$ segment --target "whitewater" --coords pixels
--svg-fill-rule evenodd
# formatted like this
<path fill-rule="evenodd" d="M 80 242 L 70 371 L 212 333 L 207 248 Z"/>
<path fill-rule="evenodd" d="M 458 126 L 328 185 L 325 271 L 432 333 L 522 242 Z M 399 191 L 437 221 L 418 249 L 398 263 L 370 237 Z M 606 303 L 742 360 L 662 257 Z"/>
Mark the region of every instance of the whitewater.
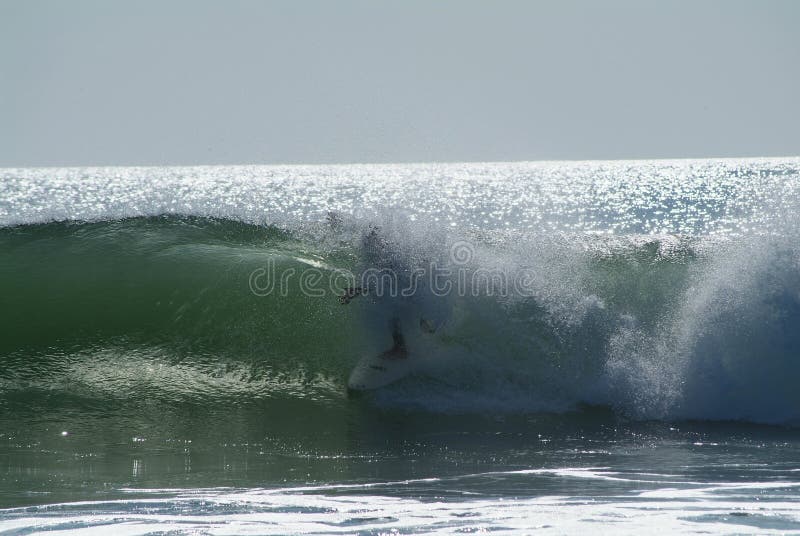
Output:
<path fill-rule="evenodd" d="M 0 500 L 0 533 L 248 534 L 515 533 L 646 532 L 783 533 L 800 531 L 800 449 L 800 293 L 799 158 L 303 166 L 223 166 L 0 169 Z M 347 377 L 361 356 L 378 354 L 392 345 L 391 321 L 399 322 L 417 363 L 409 376 L 374 391 L 355 394 L 347 390 Z M 372 290 L 343 305 L 341 295 L 361 282 L 374 269 L 398 275 L 386 296 Z M 413 281 L 413 293 L 396 291 Z"/>

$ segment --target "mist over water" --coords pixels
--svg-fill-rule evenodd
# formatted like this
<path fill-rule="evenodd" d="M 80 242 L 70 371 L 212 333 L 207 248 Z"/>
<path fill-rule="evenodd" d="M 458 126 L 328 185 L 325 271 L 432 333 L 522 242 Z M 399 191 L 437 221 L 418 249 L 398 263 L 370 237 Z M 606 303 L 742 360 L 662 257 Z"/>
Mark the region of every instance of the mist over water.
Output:
<path fill-rule="evenodd" d="M 652 501 L 669 501 L 676 514 L 654 522 L 680 532 L 728 526 L 727 511 L 747 507 L 750 493 L 761 493 L 775 508 L 736 526 L 736 531 L 797 530 L 798 519 L 792 508 L 800 396 L 795 386 L 800 367 L 800 231 L 796 217 L 799 159 L 253 167 L 0 169 L 0 326 L 0 454 L 6 477 L 0 496 L 5 506 L 89 500 L 91 505 L 0 512 L 0 528 L 29 527 L 46 517 L 95 527 L 88 517 L 134 520 L 139 534 L 168 530 L 226 533 L 220 519 L 237 526 L 229 533 L 262 532 L 273 522 L 285 533 L 288 514 L 304 519 L 301 532 L 371 531 L 383 527 L 410 531 L 436 500 L 449 504 L 439 517 L 444 532 L 481 528 L 515 531 L 536 512 L 548 526 L 548 508 L 576 510 L 568 519 L 614 516 Z M 347 377 L 357 361 L 392 346 L 391 319 L 399 321 L 416 364 L 411 376 L 358 397 L 347 396 Z M 424 279 L 410 297 L 369 294 L 342 306 L 333 280 L 345 273 L 358 278 L 374 268 L 391 269 L 406 283 L 414 271 L 442 270 L 446 293 Z M 348 497 L 369 497 L 375 512 L 346 514 Z M 493 504 L 471 523 L 472 499 Z M 178 527 L 170 516 L 183 509 L 197 518 Z M 573 496 L 592 496 L 594 507 L 576 507 Z M 709 511 L 691 514 L 688 503 L 705 501 Z M 517 505 L 502 509 L 497 497 L 517 496 Z M 682 489 L 681 499 L 663 497 L 664 488 Z"/>

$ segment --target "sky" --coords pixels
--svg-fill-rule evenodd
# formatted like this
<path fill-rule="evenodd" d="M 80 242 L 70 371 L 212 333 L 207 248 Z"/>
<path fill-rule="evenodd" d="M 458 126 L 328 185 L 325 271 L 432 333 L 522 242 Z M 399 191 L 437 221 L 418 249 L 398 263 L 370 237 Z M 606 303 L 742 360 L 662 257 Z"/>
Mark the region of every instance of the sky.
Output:
<path fill-rule="evenodd" d="M 210 1 L 206 0 L 0 0 L 0 166 L 248 164 L 673 158 L 800 155 L 800 1 L 575 1 L 363 0 Z"/>

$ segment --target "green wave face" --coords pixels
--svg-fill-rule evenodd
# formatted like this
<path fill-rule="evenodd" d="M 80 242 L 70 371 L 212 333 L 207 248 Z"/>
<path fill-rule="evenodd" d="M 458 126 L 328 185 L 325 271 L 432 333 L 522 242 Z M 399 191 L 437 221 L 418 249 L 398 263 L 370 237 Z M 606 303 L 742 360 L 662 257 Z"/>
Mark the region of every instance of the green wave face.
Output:
<path fill-rule="evenodd" d="M 793 421 L 800 400 L 791 382 L 800 336 L 792 327 L 800 315 L 796 246 L 791 239 L 723 240 L 632 235 L 621 237 L 585 234 L 488 232 L 454 235 L 431 233 L 430 228 L 401 219 L 376 225 L 369 220 L 330 221 L 287 229 L 210 218 L 152 217 L 88 223 L 54 223 L 7 227 L 0 230 L 0 293 L 4 299 L 0 320 L 5 332 L 0 342 L 0 402 L 6 409 L 66 398 L 90 405 L 162 403 L 209 405 L 246 404 L 272 399 L 322 401 L 326 404 L 347 404 L 346 381 L 359 358 L 380 353 L 393 346 L 392 323 L 398 325 L 408 349 L 420 363 L 412 376 L 369 395 L 376 404 L 438 412 L 504 411 L 563 411 L 585 404 L 609 406 L 635 418 L 693 417 Z M 346 272 L 359 278 L 373 268 L 394 269 L 408 282 L 411 272 L 444 265 L 452 291 L 441 297 L 424 283 L 409 297 L 368 294 L 341 305 Z M 491 282 L 494 274 L 527 285 L 521 291 Z M 468 259 L 457 257 L 454 248 L 469 246 Z M 462 280 L 479 283 L 457 291 Z"/>
<path fill-rule="evenodd" d="M 60 223 L 6 228 L 0 231 L 0 248 L 5 252 L 1 266 L 0 291 L 5 298 L 0 321 L 8 329 L 0 342 L 5 390 L 63 390 L 86 397 L 196 399 L 214 397 L 245 401 L 264 397 L 285 396 L 341 398 L 347 374 L 359 356 L 384 350 L 392 344 L 385 304 L 365 296 L 344 307 L 331 287 L 338 270 L 359 270 L 359 237 L 286 232 L 279 229 L 216 219 L 165 217 L 90 223 Z M 534 341 L 538 356 L 523 368 L 553 375 L 571 358 L 582 360 L 581 370 L 602 353 L 603 329 L 581 319 L 555 323 L 546 298 L 516 301 L 512 297 L 466 295 L 447 304 L 457 312 L 427 350 L 445 357 L 454 353 L 465 360 L 485 358 L 498 363 L 524 361 L 528 345 Z M 624 252 L 590 257 L 585 266 L 593 271 L 593 279 L 569 273 L 567 278 L 581 278 L 585 296 L 603 295 L 614 307 L 658 311 L 658 304 L 637 302 L 642 294 L 628 283 L 636 278 L 642 286 L 659 271 L 648 300 L 655 300 L 680 284 L 686 270 L 682 261 L 652 267 L 659 254 L 650 243 L 631 256 Z M 475 382 L 486 371 L 477 364 L 473 368 L 446 375 L 450 381 Z M 313 270 L 322 277 L 313 296 L 302 290 L 300 276 Z M 581 337 L 596 337 L 592 356 L 574 355 Z M 577 297 L 564 295 L 561 314 L 581 314 Z M 409 332 L 417 319 L 412 312 Z"/>
<path fill-rule="evenodd" d="M 219 220 L 183 218 L 149 218 L 86 224 L 61 223 L 0 229 L 0 290 L 5 300 L 0 316 L 5 334 L 0 341 L 4 390 L 39 389 L 64 389 L 91 396 L 158 396 L 178 398 L 217 397 L 250 399 L 290 392 L 311 397 L 335 391 L 356 350 L 353 315 L 331 295 L 323 299 L 303 295 L 296 280 L 288 280 L 287 291 L 259 297 L 250 290 L 249 279 L 254 270 L 273 265 L 278 271 L 300 270 L 321 257 L 308 246 L 278 230 Z"/>

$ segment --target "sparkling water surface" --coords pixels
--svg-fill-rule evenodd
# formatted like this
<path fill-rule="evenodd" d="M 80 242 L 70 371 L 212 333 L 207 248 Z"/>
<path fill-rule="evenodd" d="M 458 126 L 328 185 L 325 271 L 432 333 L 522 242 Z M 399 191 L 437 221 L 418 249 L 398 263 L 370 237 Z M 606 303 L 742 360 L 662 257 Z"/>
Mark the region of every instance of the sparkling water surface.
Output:
<path fill-rule="evenodd" d="M 0 169 L 0 291 L 5 299 L 0 340 L 0 534 L 198 534 L 641 533 L 787 534 L 800 532 L 800 400 L 794 386 L 799 370 L 800 250 L 797 216 L 800 158 L 773 159 L 317 166 L 240 166 L 161 168 Z M 480 300 L 462 305 L 476 320 L 442 343 L 443 353 L 425 372 L 374 393 L 347 394 L 345 381 L 361 339 L 357 310 L 296 298 L 259 302 L 246 289 L 247 274 L 268 254 L 324 266 L 350 262 L 355 250 L 328 244 L 332 212 L 358 233 L 378 224 L 417 252 L 421 241 L 473 240 L 475 264 L 512 269 L 522 261 L 537 268 L 536 303 Z"/>

